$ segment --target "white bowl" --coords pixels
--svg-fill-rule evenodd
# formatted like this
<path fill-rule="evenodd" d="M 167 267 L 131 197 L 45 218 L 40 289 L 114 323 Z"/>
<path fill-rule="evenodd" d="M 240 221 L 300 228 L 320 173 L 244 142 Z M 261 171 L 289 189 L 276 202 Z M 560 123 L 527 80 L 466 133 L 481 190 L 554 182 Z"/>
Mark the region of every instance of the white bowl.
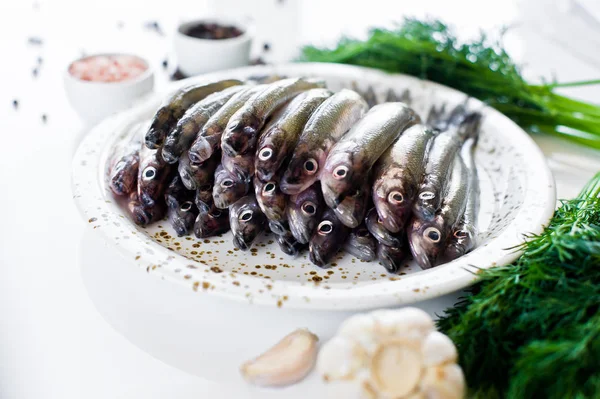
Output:
<path fill-rule="evenodd" d="M 432 298 L 461 289 L 477 281 L 477 270 L 508 264 L 520 256 L 520 251 L 514 249 L 529 234 L 540 233 L 553 215 L 556 202 L 554 182 L 543 155 L 531 138 L 511 120 L 494 109 L 474 99 L 469 99 L 468 108 L 482 112 L 483 117 L 476 155 L 481 193 L 478 245 L 473 251 L 451 262 L 423 271 L 412 261 L 408 262 L 399 275 L 390 275 L 376 262 L 361 262 L 347 253 L 341 252 L 330 269 L 324 270 L 311 264 L 305 253 L 294 259 L 286 256 L 268 235 L 260 237 L 254 246 L 256 252 L 234 251 L 230 233 L 204 240 L 187 237 L 179 238 L 166 220 L 143 228 L 136 226 L 112 195 L 108 185 L 108 166 L 115 147 L 131 130 L 130 126 L 153 116 L 164 95 L 155 95 L 143 104 L 105 121 L 89 132 L 79 148 L 73 162 L 73 187 L 75 200 L 89 226 L 101 234 L 130 261 L 136 263 L 141 269 L 162 279 L 178 283 L 186 290 L 258 304 L 296 308 L 350 310 L 394 306 Z M 168 89 L 200 81 L 270 75 L 315 77 L 326 81 L 328 89 L 354 88 L 362 93 L 372 90 L 380 102 L 393 90 L 398 96 L 408 90 L 410 94 L 410 105 L 421 115 L 426 115 L 432 105 L 449 107 L 466 102 L 465 94 L 444 86 L 405 75 L 385 73 L 371 69 L 338 64 L 295 63 L 291 64 L 257 66 L 219 72 L 179 82 Z"/>
<path fill-rule="evenodd" d="M 204 19 L 187 22 L 180 25 L 174 35 L 174 47 L 179 69 L 185 76 L 192 76 L 204 73 L 248 65 L 250 60 L 250 52 L 253 35 L 253 31 L 252 27 L 236 22 L 217 20 Z M 235 26 L 243 31 L 242 35 L 233 38 L 213 40 L 214 39 L 203 39 L 187 36 L 185 33 L 189 28 L 200 23 L 215 23 L 221 25 Z"/>
<path fill-rule="evenodd" d="M 112 114 L 125 109 L 134 104 L 136 100 L 152 92 L 154 85 L 154 73 L 151 67 L 147 61 L 140 57 L 136 56 L 145 63 L 146 69 L 142 74 L 132 79 L 115 82 L 102 82 L 82 80 L 74 76 L 69 72 L 70 64 L 64 74 L 64 84 L 67 96 L 71 105 L 80 116 L 81 118 L 90 123 L 96 122 Z M 107 55 L 122 55 L 120 54 L 95 54 L 97 55 L 87 56 L 82 58 Z"/>

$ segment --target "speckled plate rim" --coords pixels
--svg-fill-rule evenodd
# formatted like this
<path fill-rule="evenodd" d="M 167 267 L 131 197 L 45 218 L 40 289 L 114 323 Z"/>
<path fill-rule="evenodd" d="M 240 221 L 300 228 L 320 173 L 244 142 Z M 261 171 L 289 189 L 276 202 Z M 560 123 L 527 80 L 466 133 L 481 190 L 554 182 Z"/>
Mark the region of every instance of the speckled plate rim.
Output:
<path fill-rule="evenodd" d="M 148 272 L 166 280 L 174 281 L 196 291 L 250 303 L 281 306 L 283 297 L 286 307 L 328 310 L 356 310 L 405 304 L 441 296 L 469 286 L 477 280 L 477 270 L 507 264 L 515 260 L 521 254 L 512 248 L 521 243 L 526 234 L 541 232 L 552 216 L 556 205 L 556 193 L 554 181 L 543 154 L 531 138 L 517 125 L 504 115 L 474 99 L 469 103 L 481 109 L 487 122 L 494 123 L 512 144 L 524 154 L 529 164 L 523 202 L 514 220 L 495 238 L 466 255 L 454 261 L 429 270 L 403 276 L 394 281 L 388 280 L 341 289 L 281 280 L 270 280 L 270 295 L 252 295 L 253 289 L 264 288 L 264 280 L 239 274 L 229 276 L 241 283 L 232 285 L 223 274 L 205 273 L 200 280 L 186 280 L 180 270 L 210 268 L 169 250 L 138 231 L 136 227 L 103 189 L 104 170 L 100 168 L 118 129 L 143 117 L 149 117 L 160 101 L 161 95 L 155 95 L 134 108 L 111 117 L 92 128 L 80 145 L 73 160 L 72 179 L 74 199 L 79 210 L 91 227 L 97 230 L 129 260 Z M 391 74 L 367 68 L 335 64 L 297 63 L 266 66 L 245 67 L 205 75 L 174 83 L 170 89 L 199 80 L 277 74 L 293 76 L 337 74 L 355 79 L 364 76 L 370 79 L 395 80 L 419 87 L 445 91 L 458 98 L 465 98 L 464 93 L 438 84 L 399 74 Z M 124 231 L 130 234 L 126 239 L 116 240 Z M 105 215 L 106 220 L 100 220 L 99 215 Z"/>

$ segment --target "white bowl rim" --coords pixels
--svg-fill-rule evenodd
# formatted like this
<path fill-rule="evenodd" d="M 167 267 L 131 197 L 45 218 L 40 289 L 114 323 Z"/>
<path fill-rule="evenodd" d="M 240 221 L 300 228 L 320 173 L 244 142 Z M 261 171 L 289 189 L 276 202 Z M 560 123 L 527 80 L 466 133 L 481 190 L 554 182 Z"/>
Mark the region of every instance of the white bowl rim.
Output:
<path fill-rule="evenodd" d="M 154 70 L 150 63 L 143 57 L 137 54 L 121 52 L 103 52 L 94 54 L 86 55 L 72 61 L 68 64 L 64 73 L 65 78 L 84 85 L 100 87 L 112 87 L 119 86 L 124 87 L 137 84 L 146 80 L 154 75 Z M 72 75 L 69 70 L 73 63 L 89 58 L 95 57 L 99 57 L 101 56 L 132 56 L 142 61 L 145 65 L 146 69 L 143 73 L 132 79 L 128 79 L 120 81 L 111 82 L 93 81 L 80 79 Z"/>

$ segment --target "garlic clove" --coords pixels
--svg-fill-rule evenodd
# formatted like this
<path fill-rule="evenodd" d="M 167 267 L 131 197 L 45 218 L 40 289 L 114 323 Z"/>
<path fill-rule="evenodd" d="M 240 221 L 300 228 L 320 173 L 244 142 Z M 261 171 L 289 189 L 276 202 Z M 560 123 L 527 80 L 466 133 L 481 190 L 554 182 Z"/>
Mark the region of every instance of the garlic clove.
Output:
<path fill-rule="evenodd" d="M 465 395 L 465 379 L 461 368 L 456 364 L 447 364 L 426 369 L 420 384 L 421 390 L 427 398 L 446 399 L 463 399 Z"/>
<path fill-rule="evenodd" d="M 458 354 L 454 343 L 445 335 L 439 332 L 435 331 L 427 336 L 423 343 L 422 349 L 424 362 L 424 366 L 435 366 L 447 363 L 457 363 Z"/>
<path fill-rule="evenodd" d="M 351 379 L 355 377 L 356 371 L 365 366 L 367 359 L 367 355 L 363 348 L 357 343 L 345 337 L 340 336 L 336 336 L 325 344 L 320 350 L 317 362 L 317 370 L 322 375 L 325 380 Z"/>
<path fill-rule="evenodd" d="M 367 352 L 371 352 L 376 349 L 377 345 L 376 338 L 374 333 L 376 325 L 375 324 L 375 319 L 368 314 L 359 314 L 349 318 L 344 322 L 342 324 L 338 330 L 338 336 L 342 336 L 350 338 L 360 344 Z"/>
<path fill-rule="evenodd" d="M 372 357 L 371 362 L 371 376 L 370 380 L 378 392 L 386 396 L 396 398 L 405 396 L 411 393 L 418 385 L 423 371 L 422 358 L 419 347 L 414 345 L 409 342 L 393 341 L 381 345 Z"/>
<path fill-rule="evenodd" d="M 373 317 L 376 321 L 376 331 L 379 335 L 388 336 L 394 336 L 405 335 L 418 339 L 435 330 L 435 326 L 431 317 L 421 309 L 409 307 L 396 310 L 386 310 L 373 312 Z"/>
<path fill-rule="evenodd" d="M 310 372 L 314 365 L 317 354 L 317 347 L 318 337 L 307 330 L 303 329 L 298 329 L 285 337 L 274 346 L 256 358 L 245 363 L 241 366 L 240 370 L 243 376 L 248 382 L 261 386 L 280 386 L 292 384 L 301 380 Z"/>

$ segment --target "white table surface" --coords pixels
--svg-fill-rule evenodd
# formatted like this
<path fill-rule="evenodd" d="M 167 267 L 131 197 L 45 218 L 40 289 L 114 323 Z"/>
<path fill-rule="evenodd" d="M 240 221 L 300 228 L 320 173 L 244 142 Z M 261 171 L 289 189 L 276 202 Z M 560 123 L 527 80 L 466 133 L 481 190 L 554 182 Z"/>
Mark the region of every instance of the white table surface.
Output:
<path fill-rule="evenodd" d="M 273 49 L 264 56 L 269 61 L 282 61 L 294 56 L 298 44 L 309 42 L 329 43 L 341 33 L 360 34 L 367 25 L 382 24 L 409 14 L 441 16 L 459 26 L 462 34 L 518 21 L 522 22 L 507 38 L 507 45 L 517 59 L 527 65 L 527 77 L 552 76 L 568 81 L 600 77 L 599 63 L 581 48 L 581 23 L 572 19 L 572 29 L 564 28 L 560 44 L 552 38 L 552 7 L 538 8 L 539 14 L 514 2 L 441 1 L 402 2 L 372 0 L 368 2 L 268 1 L 249 2 L 173 1 L 148 6 L 146 1 L 109 0 L 101 2 L 65 0 L 5 1 L 0 3 L 0 131 L 3 146 L 0 152 L 0 347 L 0 398 L 175 398 L 324 397 L 317 377 L 285 390 L 259 390 L 246 386 L 235 370 L 245 355 L 258 352 L 295 327 L 308 326 L 326 339 L 348 313 L 306 313 L 236 305 L 195 295 L 148 275 L 123 261 L 114 251 L 81 220 L 71 199 L 70 181 L 71 157 L 86 127 L 71 110 L 63 93 L 61 76 L 67 63 L 82 52 L 132 50 L 152 60 L 157 70 L 157 90 L 166 85 L 166 75 L 159 65 L 171 47 L 169 39 L 143 29 L 144 21 L 158 19 L 167 32 L 178 20 L 205 15 L 253 16 L 257 26 L 257 52 L 267 40 Z M 555 139 L 537 137 L 556 177 L 559 198 L 572 197 L 600 166 L 600 154 Z M 459 293 L 418 305 L 437 314 L 453 303 Z M 572 90 L 568 93 L 600 103 L 598 87 Z M 45 40 L 43 46 L 27 45 L 27 37 L 37 34 Z M 37 79 L 31 77 L 38 56 L 44 57 Z M 569 12 L 568 2 L 560 1 L 560 12 Z M 12 99 L 19 99 L 19 109 L 13 109 Z M 223 346 L 232 350 L 217 356 Z M 42 123 L 41 114 L 47 114 L 47 123 Z"/>

